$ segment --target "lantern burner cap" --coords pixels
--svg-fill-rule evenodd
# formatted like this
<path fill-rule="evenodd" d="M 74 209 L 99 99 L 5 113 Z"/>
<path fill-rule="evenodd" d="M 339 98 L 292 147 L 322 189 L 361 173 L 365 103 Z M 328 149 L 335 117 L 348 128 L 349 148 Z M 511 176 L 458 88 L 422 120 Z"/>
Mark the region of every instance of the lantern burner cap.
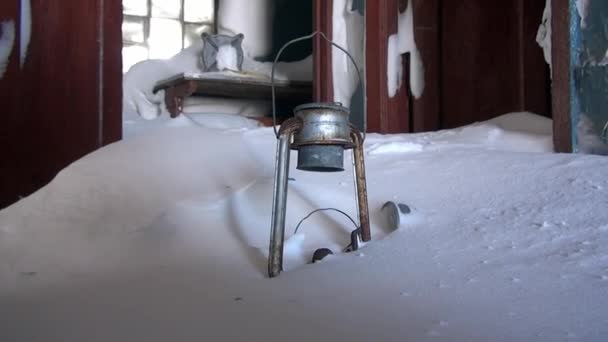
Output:
<path fill-rule="evenodd" d="M 349 109 L 338 103 L 307 103 L 299 106 L 295 108 L 295 116 L 300 119 L 302 123 L 302 127 L 295 136 L 292 148 L 298 149 L 298 161 L 297 168 L 304 171 L 325 172 L 334 172 L 343 171 L 344 149 L 352 148 L 352 141 L 350 137 L 351 128 L 348 121 Z"/>
<path fill-rule="evenodd" d="M 350 115 L 350 109 L 344 106 L 339 102 L 315 102 L 311 103 L 307 103 L 294 107 L 294 115 L 301 111 L 315 109 L 324 109 L 335 110 L 343 112 Z"/>
<path fill-rule="evenodd" d="M 343 165 L 344 155 L 344 150 L 343 146 L 337 145 L 309 145 L 305 146 L 299 146 L 298 155 L 297 169 L 304 171 L 323 172 L 337 172 L 344 171 Z"/>

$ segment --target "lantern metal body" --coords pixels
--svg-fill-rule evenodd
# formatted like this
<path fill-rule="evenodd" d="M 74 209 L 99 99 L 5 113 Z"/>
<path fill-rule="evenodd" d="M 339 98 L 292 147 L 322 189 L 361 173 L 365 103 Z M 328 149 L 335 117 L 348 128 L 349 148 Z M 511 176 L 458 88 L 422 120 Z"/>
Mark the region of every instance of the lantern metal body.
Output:
<path fill-rule="evenodd" d="M 337 103 L 311 103 L 296 107 L 295 111 L 295 117 L 289 119 L 282 124 L 279 130 L 279 138 L 276 159 L 270 247 L 269 251 L 268 272 L 270 277 L 278 276 L 283 269 L 283 252 L 290 157 L 290 150 L 298 150 L 298 161 L 297 168 L 305 171 L 328 172 L 343 171 L 344 150 L 353 150 L 353 163 L 357 195 L 357 205 L 360 227 L 356 230 L 357 237 L 362 241 L 369 241 L 371 237 L 370 230 L 362 136 L 358 129 L 348 122 L 348 109 Z"/>
<path fill-rule="evenodd" d="M 276 158 L 271 229 L 268 265 L 268 273 L 270 277 L 277 277 L 283 269 L 283 253 L 290 158 L 290 150 L 298 150 L 297 168 L 304 171 L 325 172 L 338 172 L 343 170 L 344 150 L 352 150 L 353 156 L 354 179 L 357 191 L 356 202 L 360 225 L 351 234 L 351 250 L 356 250 L 360 241 L 366 242 L 371 240 L 363 146 L 363 138 L 361 132 L 349 122 L 349 110 L 340 103 L 317 102 L 300 105 L 294 109 L 294 117 L 287 120 L 276 131 L 276 107 L 274 81 L 275 67 L 283 51 L 292 44 L 318 36 L 346 54 L 354 66 L 360 82 L 362 82 L 360 71 L 354 59 L 345 49 L 328 39 L 323 32 L 317 31 L 311 34 L 291 40 L 280 49 L 275 58 L 271 72 L 273 120 L 275 133 L 278 140 Z"/>

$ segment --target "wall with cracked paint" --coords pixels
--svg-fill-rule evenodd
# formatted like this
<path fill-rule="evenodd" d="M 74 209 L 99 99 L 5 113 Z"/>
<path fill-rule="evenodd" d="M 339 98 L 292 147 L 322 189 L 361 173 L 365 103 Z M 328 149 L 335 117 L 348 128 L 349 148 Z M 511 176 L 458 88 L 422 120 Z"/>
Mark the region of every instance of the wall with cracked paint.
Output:
<path fill-rule="evenodd" d="M 573 132 L 572 137 L 572 144 L 574 152 L 608 155 L 608 13 L 608 1 L 602 0 L 570 0 L 570 16 L 571 86 L 571 116 Z"/>

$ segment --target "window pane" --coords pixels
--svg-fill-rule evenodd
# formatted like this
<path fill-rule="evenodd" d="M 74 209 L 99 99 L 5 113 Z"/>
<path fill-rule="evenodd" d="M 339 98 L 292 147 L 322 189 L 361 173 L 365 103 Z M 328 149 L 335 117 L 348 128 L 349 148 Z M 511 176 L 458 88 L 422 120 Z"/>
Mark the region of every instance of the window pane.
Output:
<path fill-rule="evenodd" d="M 148 59 L 148 51 L 145 46 L 133 45 L 129 46 L 125 45 L 122 50 L 123 66 L 123 73 L 128 71 L 131 67 L 137 63 Z"/>
<path fill-rule="evenodd" d="M 141 18 L 125 17 L 123 20 L 122 26 L 123 42 L 132 43 L 144 43 L 144 20 Z"/>
<path fill-rule="evenodd" d="M 184 17 L 185 21 L 190 22 L 213 22 L 214 10 L 214 0 L 185 0 L 184 11 Z"/>
<path fill-rule="evenodd" d="M 191 24 L 186 24 L 185 29 L 186 31 L 184 37 L 184 48 L 188 47 L 197 41 L 201 41 L 201 33 L 206 32 L 210 33 L 213 31 L 213 27 L 211 25 Z"/>
<path fill-rule="evenodd" d="M 148 12 L 147 5 L 147 0 L 124 0 L 122 1 L 123 7 L 123 13 L 127 15 L 133 15 L 146 16 Z"/>
<path fill-rule="evenodd" d="M 157 58 L 164 59 L 169 58 L 181 51 L 182 47 L 182 24 L 177 20 L 152 18 L 150 24 L 150 34 L 148 42 L 150 49 L 150 58 Z"/>
<path fill-rule="evenodd" d="M 179 19 L 181 12 L 181 0 L 152 0 L 152 16 L 155 17 L 164 18 Z"/>

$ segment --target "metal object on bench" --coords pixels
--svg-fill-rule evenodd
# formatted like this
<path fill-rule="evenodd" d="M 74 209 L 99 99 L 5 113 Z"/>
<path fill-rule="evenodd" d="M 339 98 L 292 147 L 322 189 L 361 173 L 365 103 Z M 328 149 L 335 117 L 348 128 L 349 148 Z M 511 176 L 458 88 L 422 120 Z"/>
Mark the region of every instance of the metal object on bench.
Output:
<path fill-rule="evenodd" d="M 359 217 L 359 227 L 353 232 L 352 237 L 356 243 L 351 242 L 351 250 L 358 248 L 358 239 L 365 241 L 371 240 L 363 148 L 363 137 L 360 131 L 353 125 L 349 123 L 349 110 L 340 103 L 308 103 L 295 108 L 293 117 L 284 122 L 277 132 L 275 123 L 274 127 L 278 142 L 276 159 L 270 244 L 269 248 L 268 273 L 270 277 L 277 277 L 283 269 L 283 252 L 289 171 L 290 149 L 298 150 L 298 169 L 306 171 L 325 172 L 343 171 L 343 156 L 344 150 L 353 149 L 354 174 L 357 193 L 356 200 Z M 321 32 L 316 32 L 310 35 L 295 39 L 289 42 L 280 49 L 275 60 L 275 65 L 283 50 L 292 44 L 319 35 L 331 44 L 346 53 L 356 68 L 360 82 L 361 78 L 359 69 L 351 55 L 341 47 L 331 41 Z M 274 87 L 274 64 L 271 79 L 273 86 L 273 120 L 276 120 L 276 113 Z"/>
<path fill-rule="evenodd" d="M 217 64 L 217 56 L 222 46 L 228 46 L 235 49 L 237 60 L 237 71 L 241 71 L 244 58 L 242 46 L 242 42 L 244 38 L 244 34 L 238 34 L 234 36 L 230 36 L 221 34 L 210 34 L 204 31 L 201 36 L 204 43 L 203 49 L 201 55 L 201 63 L 204 72 L 219 71 Z"/>

